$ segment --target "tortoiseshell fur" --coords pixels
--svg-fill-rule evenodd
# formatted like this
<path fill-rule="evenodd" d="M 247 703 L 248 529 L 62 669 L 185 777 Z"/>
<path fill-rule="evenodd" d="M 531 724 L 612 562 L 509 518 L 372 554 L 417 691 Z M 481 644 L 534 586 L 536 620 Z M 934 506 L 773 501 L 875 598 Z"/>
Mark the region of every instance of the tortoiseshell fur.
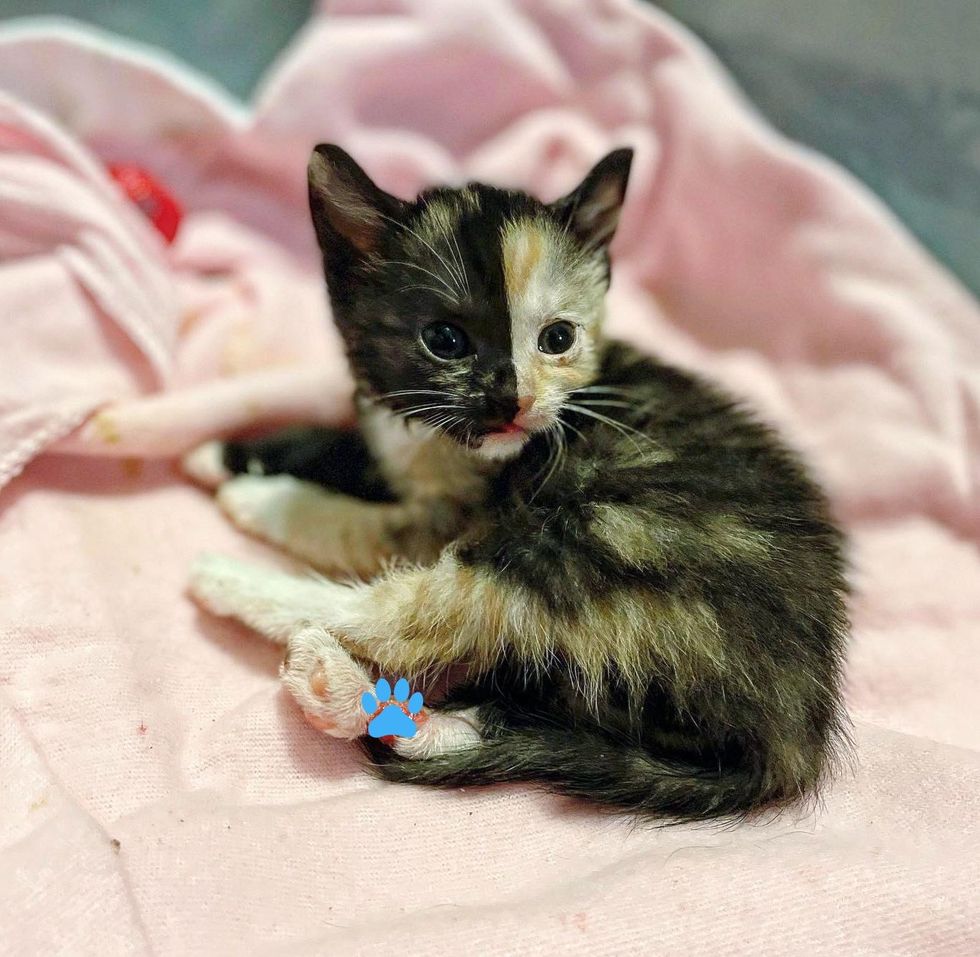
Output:
<path fill-rule="evenodd" d="M 379 774 L 391 780 L 445 786 L 524 780 L 661 821 L 714 818 L 782 804 L 814 792 L 845 737 L 840 680 L 848 627 L 842 537 L 829 516 L 826 502 L 799 459 L 766 427 L 716 387 L 603 336 L 600 325 L 609 274 L 608 248 L 625 191 L 630 152 L 611 153 L 570 196 L 548 206 L 525 194 L 479 185 L 430 191 L 409 204 L 381 192 L 342 150 L 320 146 L 311 164 L 311 202 L 333 306 L 358 385 L 361 431 L 344 435 L 313 429 L 224 447 L 224 464 L 231 472 L 291 473 L 328 491 L 296 493 L 277 514 L 277 534 L 256 518 L 250 528 L 329 572 L 354 572 L 367 583 L 335 594 L 345 609 L 324 625 L 350 652 L 390 672 L 408 674 L 464 662 L 470 674 L 438 711 L 466 713 L 480 740 L 411 755 L 365 737 L 364 746 Z M 438 319 L 463 329 L 475 352 L 455 362 L 438 361 L 420 345 L 420 329 Z M 560 316 L 575 324 L 575 345 L 562 357 L 541 353 L 540 331 Z M 526 395 L 534 395 L 525 433 L 515 438 L 496 431 L 517 416 Z"/>

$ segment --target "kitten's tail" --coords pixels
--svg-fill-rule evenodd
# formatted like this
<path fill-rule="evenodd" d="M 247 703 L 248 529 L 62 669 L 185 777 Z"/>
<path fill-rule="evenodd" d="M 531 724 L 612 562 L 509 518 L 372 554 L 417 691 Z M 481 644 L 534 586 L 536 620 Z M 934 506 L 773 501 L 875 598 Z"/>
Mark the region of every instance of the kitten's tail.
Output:
<path fill-rule="evenodd" d="M 577 728 L 573 731 L 544 727 L 506 729 L 475 747 L 421 759 L 405 759 L 375 739 L 365 738 L 363 744 L 378 774 L 389 781 L 444 787 L 478 786 L 501 782 L 536 781 L 561 794 L 582 798 L 646 818 L 656 818 L 662 821 L 702 820 L 737 815 L 796 796 L 796 788 L 777 787 L 762 766 L 741 765 L 701 766 L 666 755 L 660 756 L 635 744 L 613 741 L 600 731 Z"/>

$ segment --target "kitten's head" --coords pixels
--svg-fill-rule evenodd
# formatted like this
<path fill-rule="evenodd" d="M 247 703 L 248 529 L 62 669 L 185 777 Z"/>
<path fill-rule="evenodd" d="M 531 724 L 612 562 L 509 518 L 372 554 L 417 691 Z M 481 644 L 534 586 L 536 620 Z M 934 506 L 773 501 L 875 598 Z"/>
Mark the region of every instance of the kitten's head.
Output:
<path fill-rule="evenodd" d="M 401 415 L 443 432 L 461 444 L 493 459 L 516 455 L 531 434 L 554 426 L 569 393 L 590 383 L 597 372 L 599 330 L 609 278 L 608 246 L 616 229 L 633 153 L 625 148 L 606 155 L 571 194 L 548 205 L 524 193 L 471 184 L 462 189 L 431 189 L 409 203 L 380 190 L 350 156 L 336 146 L 321 145 L 314 150 L 309 167 L 310 203 L 336 319 L 362 393 Z"/>

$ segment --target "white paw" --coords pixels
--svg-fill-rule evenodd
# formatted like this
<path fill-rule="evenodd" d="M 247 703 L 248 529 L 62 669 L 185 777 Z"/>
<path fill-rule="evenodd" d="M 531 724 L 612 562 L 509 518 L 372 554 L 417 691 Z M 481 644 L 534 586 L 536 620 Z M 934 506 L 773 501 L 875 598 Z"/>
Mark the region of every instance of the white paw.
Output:
<path fill-rule="evenodd" d="M 457 712 L 423 712 L 416 720 L 419 729 L 413 738 L 396 738 L 393 743 L 394 750 L 403 757 L 419 759 L 478 747 L 483 739 L 476 707 Z"/>
<path fill-rule="evenodd" d="M 254 587 L 257 571 L 253 566 L 221 555 L 205 554 L 198 557 L 192 565 L 188 587 L 189 594 L 206 609 L 219 616 L 235 616 L 240 615 L 245 598 Z"/>
<path fill-rule="evenodd" d="M 204 555 L 193 564 L 188 592 L 202 606 L 216 615 L 235 618 L 275 642 L 285 643 L 293 635 L 313 622 L 329 622 L 345 609 L 344 599 L 350 600 L 351 589 L 305 576 L 298 576 L 222 556 Z"/>
<path fill-rule="evenodd" d="M 285 544 L 291 512 L 294 504 L 303 491 L 305 483 L 291 476 L 283 475 L 266 477 L 262 476 L 241 475 L 223 483 L 217 492 L 217 501 L 235 525 L 247 532 L 277 544 Z"/>
<path fill-rule="evenodd" d="M 223 459 L 224 445 L 221 441 L 209 441 L 197 447 L 183 457 L 181 464 L 182 471 L 193 481 L 206 488 L 215 489 L 232 477 L 232 473 L 225 467 Z"/>
<path fill-rule="evenodd" d="M 287 643 L 287 651 L 280 673 L 282 682 L 298 702 L 310 724 L 322 732 L 335 737 L 353 739 L 366 733 L 367 718 L 361 706 L 361 695 L 371 687 L 370 675 L 347 653 L 330 633 L 318 626 L 309 626 L 291 636 Z"/>

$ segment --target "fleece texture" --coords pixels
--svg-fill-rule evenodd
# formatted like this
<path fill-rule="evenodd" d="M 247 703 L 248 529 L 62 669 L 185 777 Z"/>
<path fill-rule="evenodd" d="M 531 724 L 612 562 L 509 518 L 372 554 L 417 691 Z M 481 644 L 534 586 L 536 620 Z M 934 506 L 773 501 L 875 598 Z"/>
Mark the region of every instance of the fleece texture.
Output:
<path fill-rule="evenodd" d="M 9 954 L 375 954 L 395 949 L 437 954 L 978 954 L 980 938 L 980 309 L 873 198 L 832 164 L 786 141 L 761 122 L 699 42 L 662 15 L 624 0 L 337 0 L 313 16 L 246 110 L 169 61 L 98 36 L 42 27 L 0 31 L 0 450 L 0 953 Z M 234 625 L 201 615 L 183 594 L 188 565 L 203 550 L 277 560 L 229 528 L 206 495 L 175 475 L 171 458 L 211 434 L 289 418 L 339 423 L 349 418 L 349 379 L 328 316 L 305 200 L 305 165 L 312 145 L 341 142 L 386 189 L 408 196 L 427 183 L 484 179 L 558 197 L 602 154 L 623 143 L 638 149 L 610 294 L 609 330 L 667 359 L 718 378 L 784 431 L 814 465 L 852 539 L 855 597 L 847 698 L 855 721 L 853 758 L 815 809 L 732 828 L 640 829 L 522 786 L 443 793 L 379 783 L 362 771 L 355 748 L 312 731 L 276 682 L 278 652 Z M 146 166 L 186 209 L 178 240 L 168 247 L 104 173 L 110 161 Z"/>

